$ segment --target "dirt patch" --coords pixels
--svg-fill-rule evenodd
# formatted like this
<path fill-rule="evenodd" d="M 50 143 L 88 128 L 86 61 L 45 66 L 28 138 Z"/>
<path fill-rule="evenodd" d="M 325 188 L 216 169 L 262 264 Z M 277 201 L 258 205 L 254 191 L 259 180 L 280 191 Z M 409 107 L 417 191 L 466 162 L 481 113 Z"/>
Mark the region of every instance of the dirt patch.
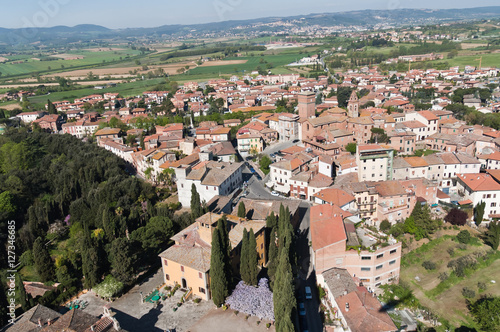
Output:
<path fill-rule="evenodd" d="M 0 62 L 5 62 L 9 60 L 9 59 L 4 57 L 0 57 Z"/>
<path fill-rule="evenodd" d="M 463 49 L 470 49 L 478 47 L 484 47 L 488 45 L 484 43 L 461 43 L 462 50 Z"/>
<path fill-rule="evenodd" d="M 18 109 L 22 109 L 21 105 L 18 103 L 13 103 L 15 104 L 1 105 L 0 103 L 0 108 L 3 109 L 10 111 L 11 110 Z"/>
<path fill-rule="evenodd" d="M 209 61 L 202 64 L 201 67 L 222 66 L 227 65 L 242 64 L 246 63 L 248 60 L 220 60 L 218 61 Z"/>

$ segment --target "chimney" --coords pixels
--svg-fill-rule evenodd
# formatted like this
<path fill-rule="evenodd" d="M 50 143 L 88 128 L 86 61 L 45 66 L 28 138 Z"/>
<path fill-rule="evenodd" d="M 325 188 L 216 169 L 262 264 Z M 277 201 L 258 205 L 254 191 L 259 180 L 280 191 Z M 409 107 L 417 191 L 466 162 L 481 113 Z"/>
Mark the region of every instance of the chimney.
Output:
<path fill-rule="evenodd" d="M 47 319 L 47 323 L 50 327 L 51 323 L 51 320 L 49 319 Z"/>
<path fill-rule="evenodd" d="M 90 329 L 91 331 L 95 331 L 94 326 L 95 325 L 91 325 Z"/>
<path fill-rule="evenodd" d="M 350 311 L 349 310 L 349 304 L 350 303 L 346 302 L 345 307 L 346 312 Z"/>
<path fill-rule="evenodd" d="M 41 319 L 39 317 L 38 322 L 38 327 L 42 327 Z"/>
<path fill-rule="evenodd" d="M 340 279 L 340 274 L 337 273 L 336 277 L 337 275 L 337 279 Z"/>

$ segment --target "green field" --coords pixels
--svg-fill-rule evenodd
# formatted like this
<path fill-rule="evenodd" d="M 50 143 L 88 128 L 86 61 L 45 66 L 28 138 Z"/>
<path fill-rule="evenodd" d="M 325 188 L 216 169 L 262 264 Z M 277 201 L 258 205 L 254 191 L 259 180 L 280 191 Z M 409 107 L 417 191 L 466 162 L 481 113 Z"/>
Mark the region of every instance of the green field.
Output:
<path fill-rule="evenodd" d="M 442 60 L 431 61 L 430 63 L 443 62 L 448 62 L 452 68 L 454 66 L 459 66 L 462 71 L 466 65 L 474 66 L 479 67 L 479 58 L 482 57 L 482 67 L 500 67 L 500 53 L 486 53 L 488 54 L 472 55 L 459 55 L 451 60 L 446 58 Z"/>
<path fill-rule="evenodd" d="M 46 95 L 31 97 L 29 99 L 31 103 L 44 106 L 49 98 L 52 102 L 66 100 L 72 101 L 76 98 L 80 98 L 92 94 L 102 94 L 110 92 L 115 92 L 120 93 L 121 96 L 126 97 L 139 95 L 158 84 L 164 82 L 164 78 L 147 80 L 119 84 L 115 87 L 109 88 L 102 90 L 96 90 L 93 88 L 87 88 L 70 91 L 66 91 L 51 93 L 50 95 Z"/>
<path fill-rule="evenodd" d="M 139 55 L 141 52 L 137 50 L 127 49 L 121 49 L 123 50 L 96 52 L 81 50 L 67 52 L 66 54 L 84 56 L 84 59 L 66 60 L 60 59 L 52 61 L 41 61 L 31 59 L 36 57 L 36 55 L 31 56 L 25 55 L 12 58 L 15 61 L 24 61 L 23 63 L 13 64 L 12 61 L 0 64 L 0 71 L 3 77 L 8 76 L 31 74 L 37 72 L 63 71 L 77 67 L 97 65 L 107 62 L 120 61 L 120 57 L 123 59 Z M 12 59 L 8 57 L 10 61 Z"/>
<path fill-rule="evenodd" d="M 199 67 L 193 69 L 183 76 L 188 76 L 194 79 L 199 78 L 216 78 L 219 74 L 224 75 L 228 75 L 237 74 L 235 75 L 249 74 L 260 66 L 265 71 L 267 63 L 272 64 L 273 68 L 270 70 L 274 73 L 291 73 L 292 71 L 284 67 L 284 66 L 297 60 L 306 55 L 295 53 L 289 54 L 267 55 L 262 56 L 226 58 L 225 60 L 247 60 L 247 63 L 215 66 Z M 261 60 L 268 62 L 266 63 L 261 63 Z"/>

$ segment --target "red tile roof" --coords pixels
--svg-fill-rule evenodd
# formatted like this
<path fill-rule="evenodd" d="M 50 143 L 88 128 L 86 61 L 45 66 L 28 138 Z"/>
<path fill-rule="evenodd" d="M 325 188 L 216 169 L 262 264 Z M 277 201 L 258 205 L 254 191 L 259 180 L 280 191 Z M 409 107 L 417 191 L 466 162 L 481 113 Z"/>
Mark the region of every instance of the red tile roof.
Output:
<path fill-rule="evenodd" d="M 500 183 L 496 182 L 491 175 L 487 174 L 480 173 L 478 174 L 457 174 L 458 179 L 462 181 L 469 188 L 474 191 L 500 191 Z"/>
<path fill-rule="evenodd" d="M 341 214 L 338 207 L 324 204 L 322 205 L 313 206 L 310 211 L 311 229 L 311 234 L 312 246 L 315 251 L 335 243 L 348 240 L 347 238 Z"/>

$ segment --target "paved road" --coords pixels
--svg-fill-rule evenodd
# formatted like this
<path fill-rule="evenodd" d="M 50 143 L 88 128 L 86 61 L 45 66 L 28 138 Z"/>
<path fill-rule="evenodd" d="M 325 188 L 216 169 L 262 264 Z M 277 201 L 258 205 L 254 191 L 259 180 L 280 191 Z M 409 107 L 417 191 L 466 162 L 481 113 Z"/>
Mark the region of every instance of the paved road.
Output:
<path fill-rule="evenodd" d="M 317 291 L 315 273 L 312 266 L 311 257 L 311 248 L 309 245 L 311 239 L 310 230 L 310 206 L 312 205 L 310 202 L 302 201 L 300 205 L 301 214 L 303 214 L 301 223 L 298 230 L 296 246 L 297 254 L 297 261 L 299 269 L 299 278 L 297 283 L 299 299 L 298 302 L 304 302 L 306 310 L 306 317 L 300 317 L 300 319 L 308 321 L 307 322 L 308 331 L 316 332 L 320 332 L 323 330 L 323 326 L 319 312 L 319 301 Z M 312 299 L 308 300 L 305 300 L 305 292 L 304 290 L 307 285 L 312 289 Z"/>
<path fill-rule="evenodd" d="M 263 153 L 269 155 L 278 151 L 281 150 L 288 148 L 292 146 L 300 144 L 300 141 L 296 143 L 293 143 L 293 141 L 284 141 L 286 142 L 282 142 L 274 144 L 269 146 L 264 149 Z"/>

